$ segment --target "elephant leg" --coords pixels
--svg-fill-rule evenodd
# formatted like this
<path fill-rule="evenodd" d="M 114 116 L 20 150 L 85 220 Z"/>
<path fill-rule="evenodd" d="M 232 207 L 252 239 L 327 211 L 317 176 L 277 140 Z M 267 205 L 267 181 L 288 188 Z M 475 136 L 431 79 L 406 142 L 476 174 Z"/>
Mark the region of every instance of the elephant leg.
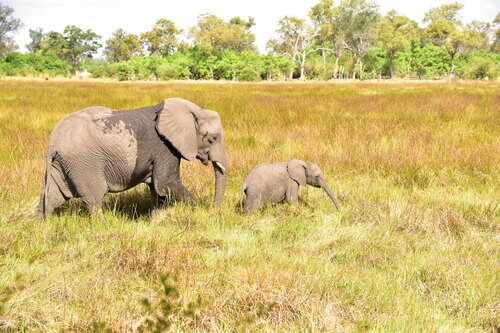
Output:
<path fill-rule="evenodd" d="M 102 203 L 104 195 L 104 194 L 100 196 L 96 195 L 81 197 L 84 202 L 87 208 L 88 212 L 92 215 L 101 214 L 102 212 Z"/>
<path fill-rule="evenodd" d="M 298 193 L 299 187 L 298 183 L 292 180 L 291 180 L 287 186 L 285 199 L 287 203 L 294 203 L 298 201 Z"/>
<path fill-rule="evenodd" d="M 108 187 L 106 182 L 104 178 L 100 177 L 86 177 L 85 180 L 73 180 L 76 188 L 79 195 L 82 199 L 91 215 L 98 214 L 102 212 L 102 202 L 105 195 L 108 191 Z"/>
<path fill-rule="evenodd" d="M 45 186 L 47 187 L 41 197 L 39 208 L 38 218 L 45 218 L 49 216 L 52 212 L 52 211 L 66 202 L 66 199 L 55 182 L 52 177 L 49 177 L 48 182 Z M 44 198 L 45 194 L 47 196 Z"/>
<path fill-rule="evenodd" d="M 180 201 L 185 201 L 191 204 L 195 204 L 195 196 L 182 184 L 180 180 L 175 182 L 174 182 L 167 185 L 167 195 L 171 200 Z"/>
<path fill-rule="evenodd" d="M 160 187 L 159 184 L 153 185 L 152 184 L 153 190 L 151 190 L 151 195 L 152 201 L 154 200 L 157 204 L 156 208 L 158 208 L 162 205 L 167 204 L 167 205 L 174 201 L 186 201 L 191 204 L 195 204 L 195 198 L 193 194 L 178 180 L 178 181 L 171 182 L 164 186 Z M 155 195 L 159 197 L 157 199 Z"/>
<path fill-rule="evenodd" d="M 154 211 L 158 209 L 160 205 L 160 197 L 156 191 L 154 186 L 153 183 L 148 183 L 149 186 L 151 198 L 151 211 Z"/>

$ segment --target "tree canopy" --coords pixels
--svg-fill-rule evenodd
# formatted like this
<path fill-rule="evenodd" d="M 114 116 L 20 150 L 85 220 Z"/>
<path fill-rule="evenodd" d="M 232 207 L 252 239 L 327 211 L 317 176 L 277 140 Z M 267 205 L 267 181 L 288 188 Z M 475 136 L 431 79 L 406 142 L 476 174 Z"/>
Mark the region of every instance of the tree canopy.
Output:
<path fill-rule="evenodd" d="M 153 27 L 150 31 L 145 32 L 140 35 L 141 41 L 150 55 L 161 56 L 166 56 L 173 53 L 176 49 L 179 43 L 178 37 L 182 32 L 182 30 L 178 29 L 172 21 L 164 18 L 161 18 L 156 21 Z"/>
<path fill-rule="evenodd" d="M 114 31 L 112 37 L 107 40 L 104 52 L 108 60 L 117 62 L 130 60 L 132 56 L 141 54 L 143 49 L 141 42 L 138 36 L 131 34 L 126 33 L 124 29 L 118 29 Z"/>
<path fill-rule="evenodd" d="M 247 21 L 239 17 L 232 18 L 227 22 L 213 14 L 203 14 L 198 17 L 198 23 L 189 30 L 189 36 L 192 40 L 194 46 L 208 54 L 212 54 L 226 50 L 238 52 L 249 51 L 256 51 L 255 43 L 255 35 L 251 32 L 251 28 L 255 25 L 255 20 L 250 16 Z"/>
<path fill-rule="evenodd" d="M 23 25 L 20 19 L 14 17 L 14 9 L 6 5 L 0 4 L 0 57 L 4 56 L 10 51 L 15 49 L 16 47 L 11 34 L 17 31 Z"/>
<path fill-rule="evenodd" d="M 84 68 L 97 77 L 113 77 L 121 80 L 196 79 L 252 80 L 329 79 L 374 79 L 389 78 L 436 79 L 455 75 L 465 78 L 500 78 L 500 13 L 490 22 L 475 21 L 465 22 L 461 16 L 464 6 L 458 2 L 439 5 L 428 10 L 420 24 L 406 16 L 393 10 L 383 14 L 374 0 L 317 0 L 303 16 L 283 16 L 277 23 L 275 34 L 266 44 L 267 54 L 260 54 L 255 44 L 254 28 L 256 24 L 254 17 L 245 18 L 238 16 L 226 20 L 212 13 L 201 14 L 185 34 L 173 21 L 166 18 L 157 19 L 149 30 L 135 34 L 117 28 L 101 47 L 100 35 L 91 30 L 69 25 L 62 31 L 45 31 L 41 28 L 29 29 L 30 42 L 26 46 L 29 57 L 12 51 L 16 48 L 13 38 L 21 26 L 21 21 L 15 17 L 14 9 L 0 4 L 0 75 L 25 75 L 38 71 L 69 75 Z"/>

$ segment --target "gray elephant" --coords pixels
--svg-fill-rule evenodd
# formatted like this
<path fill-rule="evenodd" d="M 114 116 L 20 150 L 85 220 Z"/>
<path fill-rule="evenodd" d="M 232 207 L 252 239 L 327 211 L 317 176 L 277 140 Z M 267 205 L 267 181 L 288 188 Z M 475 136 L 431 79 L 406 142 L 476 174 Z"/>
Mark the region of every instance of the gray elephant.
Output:
<path fill-rule="evenodd" d="M 243 212 L 247 213 L 254 209 L 258 209 L 268 202 L 276 203 L 285 202 L 292 203 L 298 201 L 298 191 L 300 185 L 310 185 L 318 188 L 322 188 L 328 195 L 338 210 L 338 204 L 335 197 L 324 180 L 324 176 L 319 166 L 311 162 L 294 159 L 285 163 L 261 164 L 255 167 L 245 179 L 243 187 L 243 191 L 246 196 L 243 203 Z"/>
<path fill-rule="evenodd" d="M 124 111 L 118 111 L 100 106 L 90 107 L 66 116 L 57 124 L 50 137 L 46 157 L 46 168 L 39 207 L 39 217 L 44 218 L 70 198 L 82 198 L 91 214 L 101 211 L 102 198 L 109 192 L 120 192 L 133 187 L 140 183 L 147 183 L 150 187 L 152 210 L 157 209 L 163 200 L 178 199 L 194 202 L 194 196 L 183 185 L 180 178 L 180 162 L 181 158 L 191 161 L 198 158 L 205 166 L 211 160 L 215 173 L 215 202 L 221 204 L 224 195 L 228 166 L 220 117 L 216 112 L 201 108 L 189 101 L 178 98 L 169 98 L 156 105 Z"/>

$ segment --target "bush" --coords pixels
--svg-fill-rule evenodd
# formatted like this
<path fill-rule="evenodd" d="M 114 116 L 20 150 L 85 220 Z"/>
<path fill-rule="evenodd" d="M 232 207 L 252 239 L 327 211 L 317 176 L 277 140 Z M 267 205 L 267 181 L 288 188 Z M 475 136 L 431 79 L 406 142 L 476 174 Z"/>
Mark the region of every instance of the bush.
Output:
<path fill-rule="evenodd" d="M 94 61 L 87 64 L 86 68 L 91 74 L 93 78 L 109 78 L 114 77 L 114 63 L 107 61 Z"/>
<path fill-rule="evenodd" d="M 239 81 L 248 81 L 253 82 L 262 80 L 261 79 L 260 74 L 252 68 L 244 68 L 238 73 L 238 77 L 237 77 Z"/>
<path fill-rule="evenodd" d="M 390 73 L 389 64 L 384 54 L 384 50 L 379 47 L 374 47 L 369 50 L 365 56 L 363 60 L 364 64 L 364 68 L 363 79 L 379 79 L 383 76 L 390 77 Z"/>
<path fill-rule="evenodd" d="M 71 72 L 71 66 L 65 61 L 59 58 L 55 54 L 51 53 L 43 55 L 35 53 L 22 54 L 17 52 L 12 52 L 7 55 L 5 60 L 0 65 L 0 73 L 11 76 L 16 75 L 22 76 L 53 75 L 69 75 Z"/>
<path fill-rule="evenodd" d="M 36 54 L 32 53 L 28 55 L 28 59 L 32 58 L 35 70 L 42 73 L 47 73 L 59 75 L 67 75 L 71 73 L 71 65 L 67 62 L 63 60 L 58 57 L 53 53 L 49 53 L 45 55 L 41 56 Z"/>
<path fill-rule="evenodd" d="M 174 64 L 170 63 L 164 63 L 158 67 L 157 72 L 158 78 L 162 80 L 174 80 L 179 78 L 179 76 L 180 68 Z"/>
<path fill-rule="evenodd" d="M 114 77 L 121 81 L 131 80 L 133 75 L 133 69 L 131 65 L 127 62 L 121 62 L 116 64 L 115 64 L 113 72 L 114 72 Z"/>
<path fill-rule="evenodd" d="M 9 63 L 2 60 L 0 60 L 0 76 L 14 76 L 16 72 L 15 71 L 14 67 Z"/>
<path fill-rule="evenodd" d="M 457 60 L 456 67 L 456 72 L 458 76 L 468 79 L 483 79 L 487 78 L 494 79 L 500 77 L 500 54 L 496 53 L 478 52 L 474 52 L 461 57 Z"/>
<path fill-rule="evenodd" d="M 442 48 L 432 44 L 428 44 L 421 48 L 416 48 L 413 53 L 413 67 L 414 71 L 419 78 L 434 79 L 438 79 L 447 75 L 450 70 L 450 55 Z"/>

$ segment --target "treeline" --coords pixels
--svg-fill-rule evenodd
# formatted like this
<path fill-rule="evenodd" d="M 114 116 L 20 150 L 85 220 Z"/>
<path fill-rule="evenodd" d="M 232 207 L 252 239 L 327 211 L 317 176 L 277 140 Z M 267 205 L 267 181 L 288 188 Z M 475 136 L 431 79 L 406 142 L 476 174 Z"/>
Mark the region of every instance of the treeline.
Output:
<path fill-rule="evenodd" d="M 376 3 L 369 0 L 341 0 L 338 5 L 331 0 L 321 0 L 309 10 L 308 19 L 286 16 L 279 21 L 275 37 L 267 42 L 267 54 L 260 54 L 255 45 L 255 36 L 251 29 L 256 23 L 252 17 L 245 19 L 234 17 L 227 21 L 212 14 L 199 15 L 196 25 L 187 30 L 187 38 L 182 38 L 183 32 L 170 20 L 162 18 L 156 21 L 150 30 L 137 35 L 118 29 L 101 45 L 101 37 L 92 31 L 71 25 L 66 27 L 63 32 L 44 32 L 41 28 L 29 30 L 31 41 L 26 47 L 29 51 L 26 55 L 15 51 L 16 47 L 11 35 L 23 25 L 14 15 L 14 9 L 0 3 L 0 75 L 15 76 L 70 76 L 83 71 L 93 77 L 114 78 L 121 80 L 219 79 L 246 81 L 303 79 L 375 79 L 388 78 L 437 79 L 450 76 L 472 79 L 500 78 L 500 14 L 491 22 L 464 22 L 459 18 L 464 5 L 457 3 L 451 3 L 428 10 L 420 24 L 393 10 L 382 16 Z M 102 59 L 95 59 L 98 50 L 102 50 Z"/>

